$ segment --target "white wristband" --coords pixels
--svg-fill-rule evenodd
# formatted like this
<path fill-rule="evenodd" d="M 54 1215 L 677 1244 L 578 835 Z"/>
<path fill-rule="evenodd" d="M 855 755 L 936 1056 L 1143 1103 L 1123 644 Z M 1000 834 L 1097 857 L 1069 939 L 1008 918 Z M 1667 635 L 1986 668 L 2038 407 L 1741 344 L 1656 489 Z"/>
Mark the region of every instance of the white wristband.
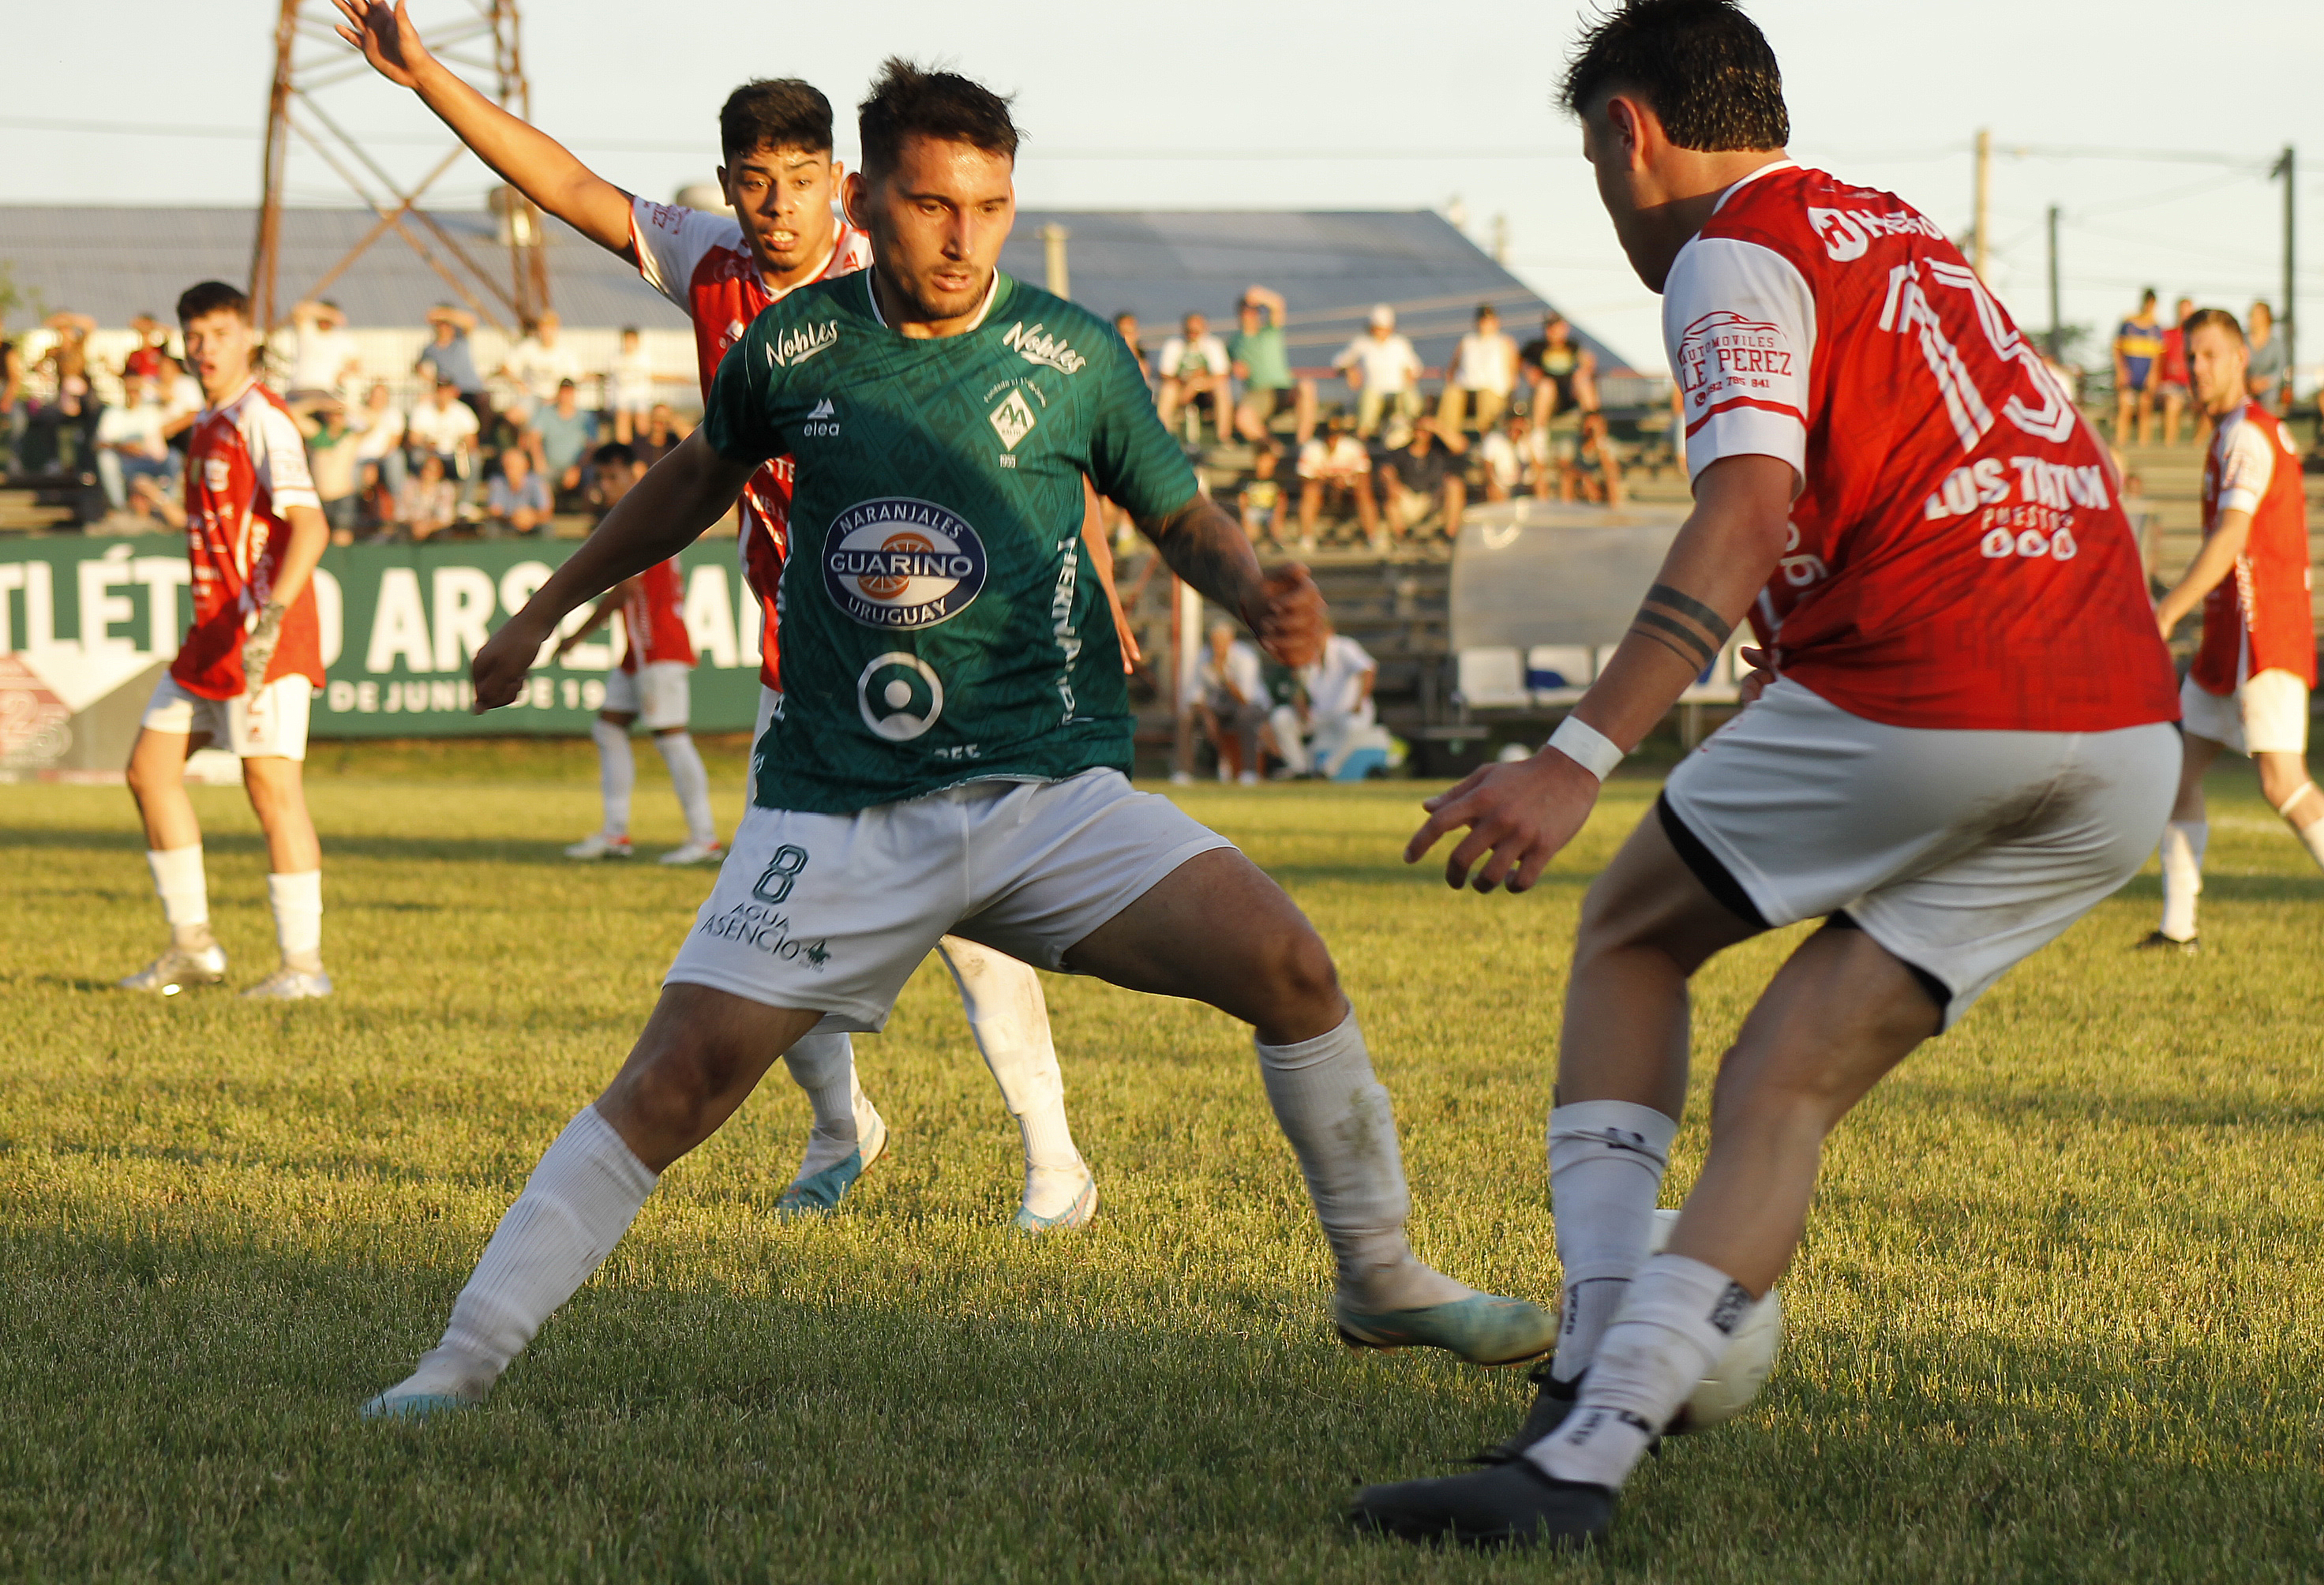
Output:
<path fill-rule="evenodd" d="M 1550 736 L 1546 746 L 1559 750 L 1601 782 L 1625 756 L 1615 743 L 1579 717 L 1570 713 Z"/>

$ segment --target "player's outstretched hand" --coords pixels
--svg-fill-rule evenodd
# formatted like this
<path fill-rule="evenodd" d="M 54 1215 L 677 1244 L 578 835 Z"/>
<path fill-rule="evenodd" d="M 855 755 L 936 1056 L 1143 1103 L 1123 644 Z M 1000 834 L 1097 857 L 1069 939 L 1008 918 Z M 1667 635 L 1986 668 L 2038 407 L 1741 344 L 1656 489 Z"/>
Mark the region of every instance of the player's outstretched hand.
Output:
<path fill-rule="evenodd" d="M 1445 873 L 1447 884 L 1457 889 L 1466 882 L 1483 894 L 1504 885 L 1512 892 L 1525 892 L 1585 823 L 1600 791 L 1597 778 L 1560 751 L 1546 748 L 1527 760 L 1480 768 L 1450 790 L 1423 803 L 1431 817 L 1408 843 L 1403 857 L 1408 864 L 1421 861 L 1443 835 L 1465 827 L 1470 832 L 1448 857 Z"/>
<path fill-rule="evenodd" d="M 1778 677 L 1772 668 L 1772 655 L 1766 650 L 1741 646 L 1738 651 L 1740 659 L 1753 668 L 1738 684 L 1738 696 L 1741 705 L 1754 703 Z"/>
<path fill-rule="evenodd" d="M 335 27 L 340 38 L 359 49 L 377 71 L 403 88 L 416 88 L 416 69 L 430 57 L 401 0 L 332 0 L 346 22 Z"/>
<path fill-rule="evenodd" d="M 473 657 L 471 668 L 474 696 L 471 713 L 479 714 L 511 704 L 521 693 L 536 656 L 549 635 L 538 630 L 519 612 L 496 631 Z"/>
<path fill-rule="evenodd" d="M 1305 566 L 1292 562 L 1265 575 L 1260 599 L 1241 613 L 1264 650 L 1280 663 L 1295 669 L 1314 660 L 1323 649 L 1328 611 L 1321 593 Z"/>

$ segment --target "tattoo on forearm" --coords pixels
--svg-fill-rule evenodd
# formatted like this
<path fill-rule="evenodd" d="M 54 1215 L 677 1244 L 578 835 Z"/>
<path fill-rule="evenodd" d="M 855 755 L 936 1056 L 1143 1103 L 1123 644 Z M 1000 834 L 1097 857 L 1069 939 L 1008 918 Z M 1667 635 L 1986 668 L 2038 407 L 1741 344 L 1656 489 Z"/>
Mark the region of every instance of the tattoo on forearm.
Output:
<path fill-rule="evenodd" d="M 1164 560 L 1176 575 L 1204 595 L 1240 615 L 1260 585 L 1259 571 L 1249 542 L 1238 524 L 1208 497 L 1199 497 L 1149 532 Z"/>
<path fill-rule="evenodd" d="M 1649 589 L 1630 631 L 1665 646 L 1699 670 L 1710 665 L 1732 631 L 1732 626 L 1708 605 L 1667 585 L 1657 583 Z"/>

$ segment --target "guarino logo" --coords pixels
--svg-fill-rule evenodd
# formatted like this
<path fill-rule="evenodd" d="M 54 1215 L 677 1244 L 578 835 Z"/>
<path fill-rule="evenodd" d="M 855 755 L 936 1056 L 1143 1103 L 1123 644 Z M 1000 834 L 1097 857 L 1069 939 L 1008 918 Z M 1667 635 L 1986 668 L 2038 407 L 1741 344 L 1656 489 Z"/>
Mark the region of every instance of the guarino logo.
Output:
<path fill-rule="evenodd" d="M 987 558 L 980 539 L 965 519 L 936 503 L 908 498 L 881 498 L 862 502 L 837 516 L 825 538 L 822 568 L 826 592 L 843 613 L 862 625 L 890 631 L 912 631 L 936 625 L 957 614 L 974 601 L 987 579 Z"/>

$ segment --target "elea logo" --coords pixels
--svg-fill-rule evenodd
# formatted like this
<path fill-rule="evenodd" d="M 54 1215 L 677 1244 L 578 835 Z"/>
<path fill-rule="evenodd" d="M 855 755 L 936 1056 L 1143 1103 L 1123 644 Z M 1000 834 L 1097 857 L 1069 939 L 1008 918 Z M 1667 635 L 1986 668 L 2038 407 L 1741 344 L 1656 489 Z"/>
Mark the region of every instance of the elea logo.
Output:
<path fill-rule="evenodd" d="M 974 602 L 988 576 L 985 548 L 972 526 L 957 514 L 936 503 L 908 498 L 881 498 L 860 503 L 835 518 L 825 538 L 822 569 L 826 592 L 843 613 L 860 624 L 889 631 L 915 631 L 945 622 Z"/>
<path fill-rule="evenodd" d="M 836 319 L 817 325 L 798 327 L 780 332 L 767 344 L 766 355 L 770 366 L 794 367 L 834 346 L 840 336 Z"/>
<path fill-rule="evenodd" d="M 1065 341 L 1046 333 L 1044 325 L 1038 323 L 1028 329 L 1019 321 L 1002 336 L 1002 344 L 1016 350 L 1029 363 L 1051 367 L 1068 374 L 1077 373 L 1087 361 Z"/>

